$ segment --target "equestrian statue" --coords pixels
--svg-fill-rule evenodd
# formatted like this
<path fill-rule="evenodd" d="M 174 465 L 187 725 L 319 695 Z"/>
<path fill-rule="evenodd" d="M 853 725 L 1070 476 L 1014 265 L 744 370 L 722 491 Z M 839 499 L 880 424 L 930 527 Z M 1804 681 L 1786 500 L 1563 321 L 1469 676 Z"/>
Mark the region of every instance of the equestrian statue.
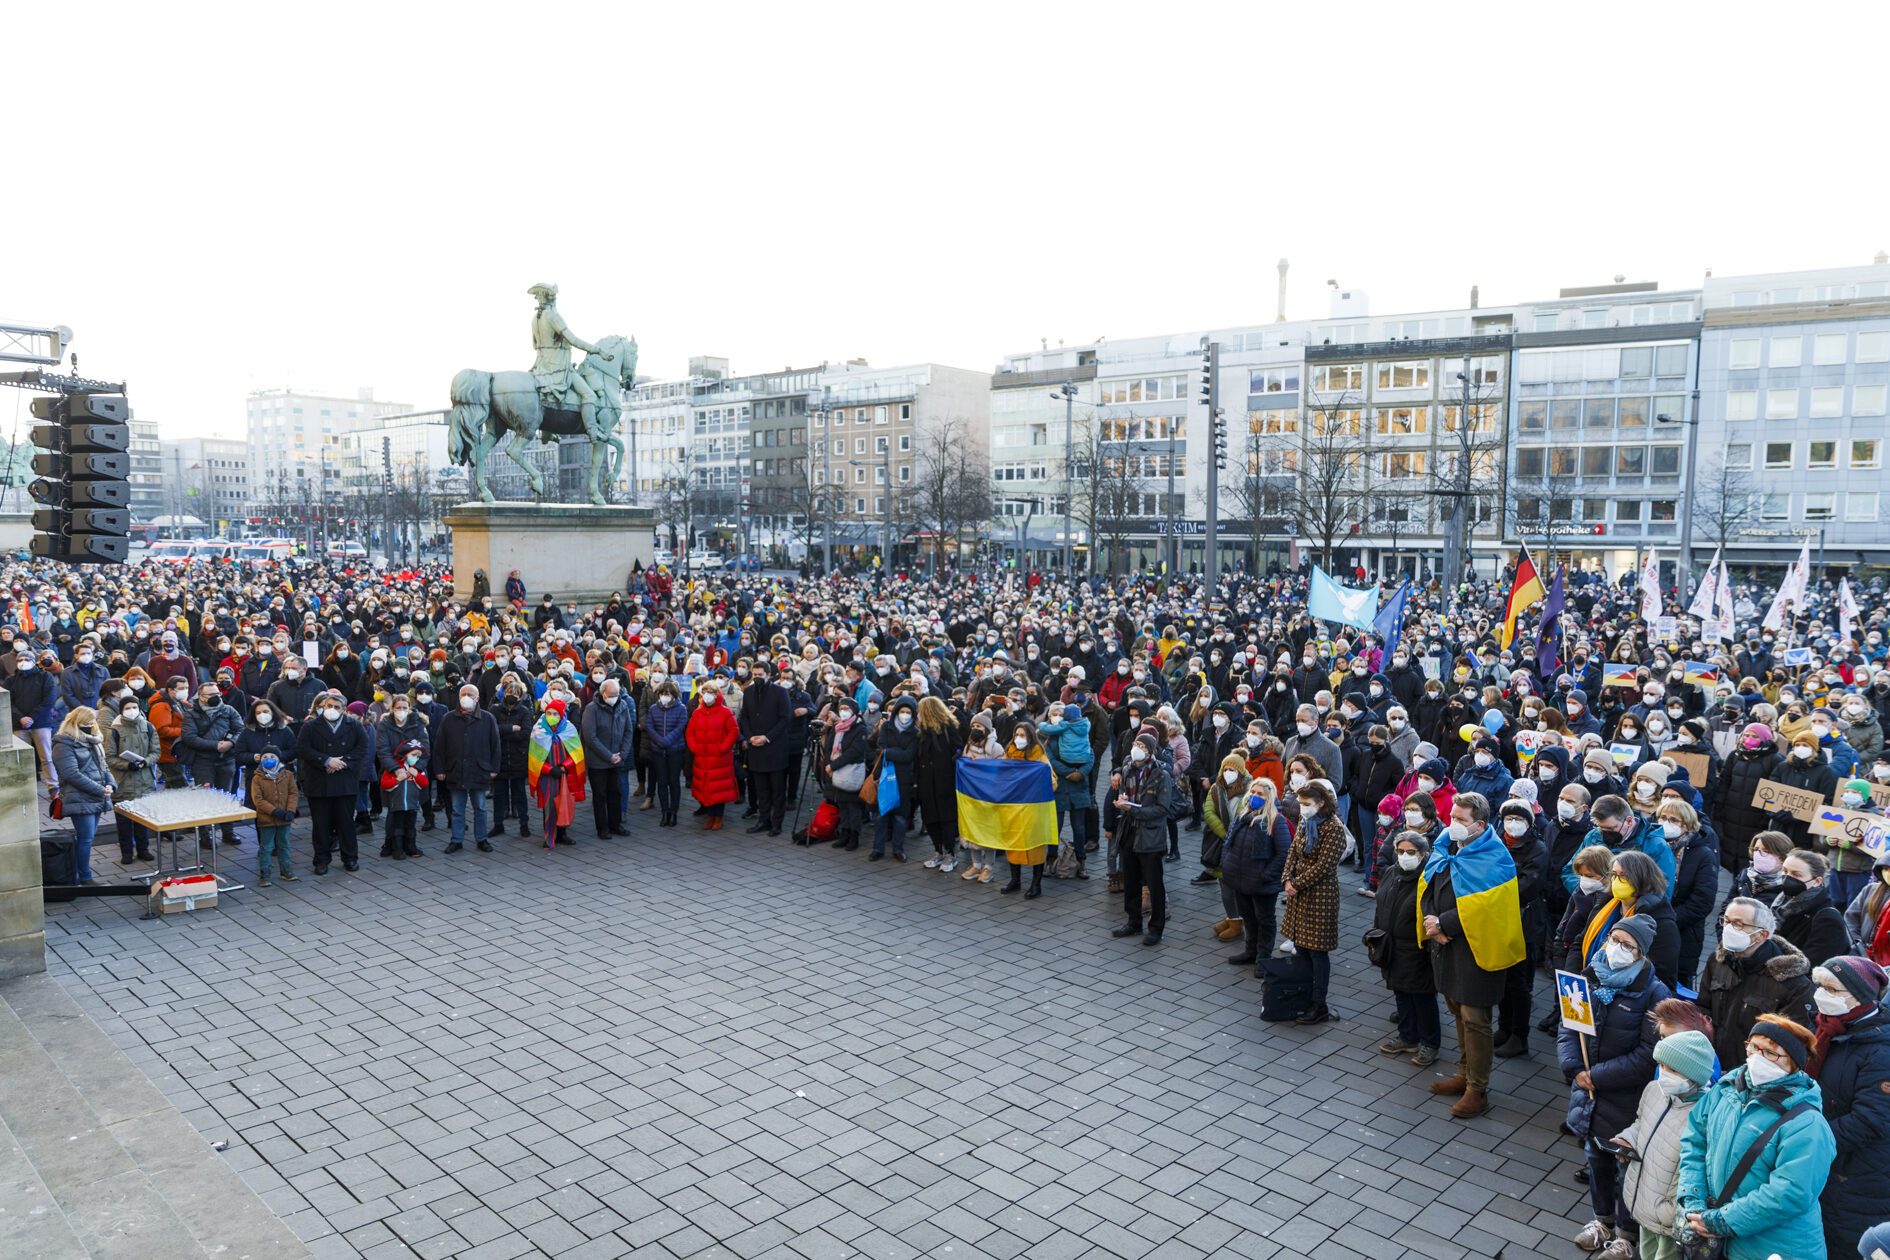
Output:
<path fill-rule="evenodd" d="M 606 484 L 615 483 L 626 451 L 614 434 L 622 412 L 622 392 L 635 384 L 637 341 L 612 334 L 591 345 L 571 332 L 556 306 L 557 286 L 539 283 L 527 291 L 538 303 L 531 323 L 536 359 L 530 372 L 462 370 L 452 379 L 449 456 L 456 465 L 468 466 L 482 502 L 495 501 L 485 478 L 486 457 L 495 450 L 511 458 L 527 475 L 535 498 L 542 500 L 545 488 L 540 473 L 522 457 L 521 447 L 542 437 L 586 435 L 590 442 L 589 500 L 597 506 L 606 504 L 605 487 L 599 481 L 605 446 L 614 452 Z M 585 359 L 573 366 L 571 348 L 585 351 Z"/>

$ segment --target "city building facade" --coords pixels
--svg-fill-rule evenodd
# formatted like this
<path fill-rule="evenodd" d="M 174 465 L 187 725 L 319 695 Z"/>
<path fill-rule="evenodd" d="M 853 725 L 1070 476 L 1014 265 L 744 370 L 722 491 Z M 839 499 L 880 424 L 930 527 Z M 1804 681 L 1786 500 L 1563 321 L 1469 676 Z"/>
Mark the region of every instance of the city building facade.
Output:
<path fill-rule="evenodd" d="M 341 453 L 344 438 L 353 430 L 384 417 L 414 411 L 410 404 L 374 400 L 372 388 L 363 388 L 352 398 L 281 389 L 257 391 L 248 396 L 246 408 L 249 476 L 253 495 L 251 515 L 281 517 L 292 508 L 308 509 L 332 498 L 341 490 Z"/>
<path fill-rule="evenodd" d="M 159 464 L 162 475 L 164 512 L 175 517 L 193 516 L 201 520 L 212 535 L 240 536 L 252 496 L 248 473 L 248 443 L 241 440 L 210 438 L 188 438 L 159 442 Z"/>

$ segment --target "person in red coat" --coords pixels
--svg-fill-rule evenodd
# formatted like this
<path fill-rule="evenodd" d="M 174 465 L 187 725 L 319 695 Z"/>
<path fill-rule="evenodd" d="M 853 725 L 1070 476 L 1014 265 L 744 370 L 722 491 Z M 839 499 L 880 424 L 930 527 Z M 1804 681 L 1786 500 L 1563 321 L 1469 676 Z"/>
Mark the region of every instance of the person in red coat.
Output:
<path fill-rule="evenodd" d="M 725 701 L 720 680 L 707 680 L 702 685 L 697 704 L 689 719 L 685 733 L 687 746 L 694 757 L 691 778 L 691 793 L 706 810 L 705 830 L 721 830 L 724 805 L 739 798 L 734 770 L 734 749 L 738 736 L 738 726 Z"/>

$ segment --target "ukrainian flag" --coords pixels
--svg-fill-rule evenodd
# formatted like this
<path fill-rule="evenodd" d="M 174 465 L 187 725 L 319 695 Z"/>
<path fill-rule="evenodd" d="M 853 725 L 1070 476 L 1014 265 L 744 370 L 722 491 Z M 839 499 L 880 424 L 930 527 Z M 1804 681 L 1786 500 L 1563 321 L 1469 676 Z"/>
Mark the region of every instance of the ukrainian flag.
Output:
<path fill-rule="evenodd" d="M 956 763 L 956 797 L 960 833 L 967 842 L 988 849 L 1019 852 L 1057 844 L 1057 822 L 1052 771 L 1046 762 L 1017 759 L 959 759 Z"/>
<path fill-rule="evenodd" d="M 1515 862 L 1492 828 L 1485 832 L 1452 855 L 1441 849 L 1434 852 L 1419 878 L 1417 936 L 1422 949 L 1427 939 L 1423 930 L 1423 899 L 1426 886 L 1448 870 L 1462 936 L 1467 940 L 1478 968 L 1498 973 L 1524 960 L 1526 953 L 1521 921 L 1518 878 Z"/>

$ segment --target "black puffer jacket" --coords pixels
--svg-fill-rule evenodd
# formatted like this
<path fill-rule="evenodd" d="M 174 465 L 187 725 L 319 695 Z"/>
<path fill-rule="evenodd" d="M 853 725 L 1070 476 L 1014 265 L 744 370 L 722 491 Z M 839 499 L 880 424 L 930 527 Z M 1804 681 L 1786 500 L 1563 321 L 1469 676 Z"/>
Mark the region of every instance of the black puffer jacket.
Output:
<path fill-rule="evenodd" d="M 522 780 L 528 777 L 528 752 L 531 727 L 535 719 L 532 706 L 525 701 L 502 697 L 491 711 L 499 727 L 500 753 L 498 777 L 505 780 Z"/>
<path fill-rule="evenodd" d="M 1431 995 L 1437 991 L 1431 960 L 1419 946 L 1417 931 L 1418 921 L 1417 904 L 1418 884 L 1421 870 L 1406 871 L 1394 864 L 1378 886 L 1374 911 L 1374 926 L 1390 934 L 1393 950 L 1391 964 L 1381 968 L 1387 988 L 1396 993 Z"/>
<path fill-rule="evenodd" d="M 1282 875 L 1292 841 L 1292 824 L 1284 814 L 1276 814 L 1272 828 L 1263 827 L 1260 811 L 1249 809 L 1234 822 L 1222 846 L 1221 879 L 1235 892 L 1252 896 L 1276 895 L 1283 890 Z"/>
<path fill-rule="evenodd" d="M 1826 888 L 1821 886 L 1774 903 L 1773 909 L 1777 919 L 1777 935 L 1788 941 L 1804 954 L 1812 967 L 1821 966 L 1830 959 L 1852 953 L 1851 940 L 1840 909 L 1834 905 Z"/>
<path fill-rule="evenodd" d="M 1726 762 L 1720 777 L 1716 816 L 1721 822 L 1722 845 L 1721 864 L 1734 873 L 1747 862 L 1752 836 L 1771 827 L 1770 815 L 1750 804 L 1761 780 L 1776 778 L 1785 758 L 1768 742 L 1755 751 L 1737 747 Z"/>
<path fill-rule="evenodd" d="M 1652 1052 L 1659 1038 L 1652 1008 L 1674 994 L 1644 964 L 1631 982 L 1607 1003 L 1595 1003 L 1596 1035 L 1592 1038 L 1565 1028 L 1558 1036 L 1558 1058 L 1566 1079 L 1572 1082 L 1587 1064 L 1596 1097 L 1590 1137 L 1604 1143 L 1634 1121 L 1641 1091 L 1657 1074 Z M 1592 968 L 1585 971 L 1591 986 L 1600 987 Z"/>

